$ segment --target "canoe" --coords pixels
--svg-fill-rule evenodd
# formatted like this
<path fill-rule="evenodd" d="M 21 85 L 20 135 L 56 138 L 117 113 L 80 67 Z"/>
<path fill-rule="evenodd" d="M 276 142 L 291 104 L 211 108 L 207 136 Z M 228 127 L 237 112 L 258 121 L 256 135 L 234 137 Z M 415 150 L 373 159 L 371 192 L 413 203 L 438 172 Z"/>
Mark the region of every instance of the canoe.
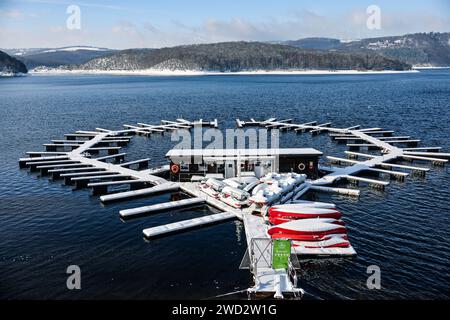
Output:
<path fill-rule="evenodd" d="M 294 220 L 271 227 L 268 231 L 269 235 L 279 234 L 292 235 L 302 235 L 306 238 L 310 238 L 314 239 L 314 236 L 318 236 L 330 234 L 339 234 L 346 233 L 346 228 L 342 225 L 329 222 L 321 221 L 322 219 L 305 219 L 303 220 Z"/>
<path fill-rule="evenodd" d="M 343 237 L 338 236 L 340 235 L 334 235 L 328 239 L 319 241 L 292 241 L 292 245 L 293 247 L 314 248 L 337 248 L 348 247 L 350 246 L 350 242 L 346 239 Z"/>
<path fill-rule="evenodd" d="M 321 202 L 310 201 L 302 200 L 294 200 L 290 203 L 280 205 L 276 205 L 272 207 L 282 208 L 286 208 L 305 207 L 310 207 L 328 209 L 334 209 L 336 208 L 335 204 L 331 203 Z"/>
<path fill-rule="evenodd" d="M 295 220 L 297 220 L 299 219 L 294 217 L 290 217 L 284 216 L 285 217 L 275 216 L 269 216 L 269 222 L 274 225 L 277 225 Z M 331 220 L 328 222 L 333 223 L 342 225 L 346 224 L 338 217 L 334 218 L 318 218 L 321 220 Z M 328 221 L 321 221 L 323 222 L 327 222 Z"/>
<path fill-rule="evenodd" d="M 269 210 L 269 217 L 277 217 L 294 219 L 317 218 L 334 218 L 338 219 L 342 217 L 342 214 L 338 211 L 334 209 L 313 208 L 309 207 L 299 206 L 288 206 L 284 207 L 271 207 Z"/>
<path fill-rule="evenodd" d="M 327 240 L 332 238 L 337 235 L 342 237 L 342 239 L 347 240 L 348 238 L 346 234 L 337 234 L 317 235 L 311 235 L 287 234 L 280 233 L 271 235 L 272 240 L 273 239 L 290 239 L 294 241 L 301 241 L 314 242 Z"/>

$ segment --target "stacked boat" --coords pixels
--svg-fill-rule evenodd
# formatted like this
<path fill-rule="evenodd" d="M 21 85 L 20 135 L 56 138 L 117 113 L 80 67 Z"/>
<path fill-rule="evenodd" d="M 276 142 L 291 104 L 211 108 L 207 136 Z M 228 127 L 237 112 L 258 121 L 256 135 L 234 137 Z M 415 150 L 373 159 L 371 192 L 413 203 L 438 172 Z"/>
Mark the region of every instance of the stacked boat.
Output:
<path fill-rule="evenodd" d="M 297 188 L 304 183 L 306 179 L 306 175 L 292 172 L 285 174 L 270 173 L 266 175 L 259 180 L 259 184 L 252 189 L 252 195 L 249 199 L 249 204 L 254 204 L 260 207 L 272 204 L 277 201 L 282 200 L 284 196 L 290 195 L 291 197 L 295 193 Z"/>
<path fill-rule="evenodd" d="M 226 186 L 225 183 L 217 179 L 211 178 L 210 178 L 200 184 L 199 187 L 201 191 L 214 198 L 218 199 L 221 191 Z"/>
<path fill-rule="evenodd" d="M 254 176 L 249 176 L 237 178 L 231 178 L 222 180 L 214 178 L 209 178 L 203 181 L 199 185 L 199 189 L 206 194 L 223 202 L 232 207 L 240 209 L 254 204 L 253 210 L 260 211 L 263 206 L 268 206 L 276 201 L 284 201 L 293 197 L 298 192 L 300 187 L 304 186 L 306 175 L 302 174 L 292 173 L 282 174 L 270 173 L 258 179 Z"/>
<path fill-rule="evenodd" d="M 268 232 L 272 239 L 292 239 L 293 251 L 298 254 L 315 255 L 355 255 L 356 253 L 348 240 L 347 231 L 345 224 L 341 219 L 342 215 L 336 208 L 334 204 L 330 203 L 305 201 L 304 200 L 293 203 L 272 206 L 268 212 L 268 218 L 271 225 Z"/>
<path fill-rule="evenodd" d="M 199 189 L 206 194 L 227 204 L 232 207 L 240 209 L 241 208 L 248 205 L 248 201 L 250 194 L 248 191 L 258 184 L 260 180 L 255 177 L 243 177 L 239 179 L 233 178 L 222 180 L 211 178 L 201 182 L 199 185 Z"/>

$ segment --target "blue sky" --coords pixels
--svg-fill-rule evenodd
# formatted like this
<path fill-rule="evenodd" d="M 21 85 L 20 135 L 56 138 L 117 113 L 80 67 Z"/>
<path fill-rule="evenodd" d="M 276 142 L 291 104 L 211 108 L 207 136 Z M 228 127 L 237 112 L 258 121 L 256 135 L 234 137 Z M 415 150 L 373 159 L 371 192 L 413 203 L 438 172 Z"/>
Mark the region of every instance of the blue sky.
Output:
<path fill-rule="evenodd" d="M 83 1 L 65 0 L 0 0 L 0 47 L 7 48 L 38 47 L 55 47 L 73 45 L 89 45 L 115 48 L 172 46 L 182 44 L 243 40 L 252 41 L 262 41 L 296 39 L 304 37 L 320 36 L 344 39 L 352 39 L 418 32 L 441 31 L 450 31 L 450 6 L 447 0 L 410 1 L 360 0 L 317 0 L 313 1 L 289 0 L 279 0 L 275 1 L 255 0 L 228 1 L 210 0 L 121 1 L 113 0 Z M 381 11 L 381 30 L 369 30 L 366 25 L 367 15 L 366 10 L 369 5 L 377 5 Z M 81 28 L 77 30 L 69 30 L 65 24 L 69 16 L 66 12 L 67 7 L 72 4 L 78 5 L 81 11 Z"/>

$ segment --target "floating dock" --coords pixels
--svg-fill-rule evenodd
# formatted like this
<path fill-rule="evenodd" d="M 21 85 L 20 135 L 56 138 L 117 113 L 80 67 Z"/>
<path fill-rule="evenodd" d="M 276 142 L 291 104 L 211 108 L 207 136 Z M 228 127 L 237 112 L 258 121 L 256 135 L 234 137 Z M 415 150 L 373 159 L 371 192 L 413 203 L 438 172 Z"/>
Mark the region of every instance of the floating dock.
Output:
<path fill-rule="evenodd" d="M 40 170 L 43 175 L 49 173 L 55 178 L 64 178 L 66 184 L 75 184 L 77 188 L 91 188 L 95 194 L 102 194 L 99 200 L 103 203 L 123 201 L 137 197 L 149 197 L 160 193 L 181 191 L 191 198 L 120 210 L 119 215 L 122 219 L 205 204 L 218 209 L 223 212 L 143 229 L 144 238 L 150 239 L 235 219 L 241 219 L 244 224 L 248 248 L 247 254 L 249 267 L 253 275 L 254 285 L 247 292 L 258 294 L 269 294 L 279 298 L 291 293 L 298 298 L 304 291 L 297 287 L 297 278 L 292 260 L 287 269 L 273 269 L 269 262 L 272 258 L 270 248 L 273 242 L 267 231 L 269 226 L 264 217 L 267 207 L 260 209 L 260 215 L 254 215 L 255 207 L 251 206 L 240 209 L 233 208 L 220 199 L 209 195 L 202 191 L 195 182 L 170 182 L 160 176 L 170 171 L 169 165 L 148 168 L 151 158 L 125 161 L 126 153 L 120 152 L 123 146 L 131 143 L 133 135 L 149 136 L 177 130 L 189 130 L 195 126 L 217 128 L 219 123 L 217 119 L 206 121 L 202 119 L 191 121 L 180 118 L 174 121 L 162 120 L 160 124 L 151 124 L 140 122 L 134 125 L 125 124 L 123 130 L 110 130 L 97 127 L 95 131 L 78 131 L 64 135 L 65 139 L 54 139 L 44 146 L 47 150 L 27 152 L 28 157 L 19 159 L 20 168 L 29 167 L 31 171 Z M 426 161 L 436 165 L 443 165 L 449 162 L 450 154 L 441 152 L 441 147 L 421 147 L 417 146 L 421 141 L 408 135 L 394 135 L 395 131 L 377 127 L 366 128 L 356 125 L 343 128 L 334 128 L 331 122 L 310 121 L 297 124 L 291 119 L 278 120 L 274 117 L 266 120 L 258 121 L 254 119 L 247 121 L 236 119 L 236 127 L 259 126 L 272 130 L 278 129 L 284 131 L 293 130 L 298 134 L 308 132 L 312 135 L 327 133 L 333 141 L 346 143 L 350 150 L 345 152 L 347 157 L 327 156 L 329 162 L 344 166 L 320 165 L 319 169 L 327 174 L 317 179 L 305 181 L 293 187 L 288 193 L 282 195 L 272 204 L 294 203 L 300 199 L 309 191 L 328 192 L 357 197 L 361 194 L 356 184 L 365 183 L 377 188 L 386 188 L 390 181 L 363 177 L 359 174 L 367 172 L 395 178 L 402 180 L 412 172 L 424 174 L 431 168 L 396 163 L 395 161 Z M 357 254 L 351 246 L 344 248 L 313 248 L 296 246 L 292 248 L 292 256 L 302 255 L 327 256 L 351 256 Z M 130 190 L 114 193 L 108 193 L 108 186 L 127 185 Z M 343 180 L 349 181 L 353 188 L 334 187 L 334 184 Z M 372 149 L 377 154 L 356 152 L 360 148 Z"/>
<path fill-rule="evenodd" d="M 185 207 L 194 206 L 205 203 L 205 200 L 202 198 L 190 198 L 182 200 L 173 201 L 151 205 L 122 210 L 119 213 L 122 218 L 127 218 L 140 215 L 147 214 L 175 209 L 183 208 Z"/>
<path fill-rule="evenodd" d="M 167 182 L 162 184 L 147 188 L 144 188 L 136 190 L 132 190 L 124 192 L 115 193 L 107 195 L 104 195 L 100 197 L 101 202 L 106 203 L 108 202 L 119 201 L 132 198 L 152 195 L 165 192 L 177 191 L 181 188 L 178 183 Z"/>
<path fill-rule="evenodd" d="M 235 213 L 231 212 L 221 212 L 221 213 L 209 215 L 192 219 L 181 221 L 160 226 L 149 228 L 143 230 L 143 235 L 147 238 L 151 239 L 152 238 L 159 237 L 173 233 L 184 231 L 217 223 L 236 218 Z"/>

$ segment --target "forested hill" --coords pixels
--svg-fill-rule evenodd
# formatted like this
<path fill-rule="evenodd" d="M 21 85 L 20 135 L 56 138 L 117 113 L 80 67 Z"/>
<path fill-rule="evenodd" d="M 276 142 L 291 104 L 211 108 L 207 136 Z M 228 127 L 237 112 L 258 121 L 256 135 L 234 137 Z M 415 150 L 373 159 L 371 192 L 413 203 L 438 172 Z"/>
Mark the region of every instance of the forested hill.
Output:
<path fill-rule="evenodd" d="M 430 32 L 432 33 L 418 33 L 399 36 L 380 37 L 349 41 L 341 41 L 337 39 L 327 38 L 308 38 L 290 41 L 278 42 L 279 43 L 301 48 L 336 51 L 340 52 L 355 53 L 363 54 L 369 52 L 376 53 L 392 59 L 396 59 L 415 66 L 436 67 L 446 67 L 450 66 L 450 32 L 440 33 Z"/>
<path fill-rule="evenodd" d="M 286 45 L 255 42 L 225 42 L 221 43 L 190 45 L 156 49 L 132 49 L 120 51 L 110 55 L 93 59 L 79 66 L 71 66 L 71 68 L 90 70 L 142 70 L 146 69 L 167 70 L 188 70 L 230 72 L 261 70 L 301 70 L 305 69 L 338 70 L 407 70 L 412 67 L 405 63 L 370 52 L 360 54 L 329 52 L 298 48 Z"/>
<path fill-rule="evenodd" d="M 2 51 L 0 51 L 0 75 L 5 74 L 10 74 L 27 73 L 28 71 L 25 65 L 21 62 L 13 57 L 9 56 L 9 55 Z"/>

